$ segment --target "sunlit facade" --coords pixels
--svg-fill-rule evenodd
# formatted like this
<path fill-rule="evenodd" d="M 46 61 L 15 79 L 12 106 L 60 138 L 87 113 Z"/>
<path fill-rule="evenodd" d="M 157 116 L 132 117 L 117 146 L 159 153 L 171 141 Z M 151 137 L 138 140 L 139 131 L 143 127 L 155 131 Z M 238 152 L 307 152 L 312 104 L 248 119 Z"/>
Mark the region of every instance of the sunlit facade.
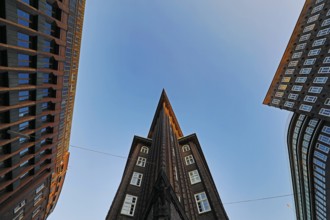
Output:
<path fill-rule="evenodd" d="M 20 220 L 25 219 L 45 219 L 54 210 L 60 194 L 66 174 L 69 157 L 68 152 L 76 82 L 78 69 L 85 0 L 0 0 L 0 219 Z"/>

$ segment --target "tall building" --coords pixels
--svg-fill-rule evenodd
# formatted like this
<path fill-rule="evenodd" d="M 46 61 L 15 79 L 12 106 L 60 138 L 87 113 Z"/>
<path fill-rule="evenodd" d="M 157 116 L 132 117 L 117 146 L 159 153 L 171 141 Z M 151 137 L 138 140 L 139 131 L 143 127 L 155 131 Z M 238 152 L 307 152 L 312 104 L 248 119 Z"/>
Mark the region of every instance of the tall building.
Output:
<path fill-rule="evenodd" d="M 288 130 L 287 140 L 295 202 L 297 219 L 302 220 L 315 220 L 330 219 L 330 163 L 328 159 L 330 148 L 330 52 L 330 0 L 307 0 L 303 8 L 273 80 L 264 101 L 264 104 L 294 112 Z"/>
<path fill-rule="evenodd" d="M 58 200 L 66 173 L 69 157 L 68 151 L 76 83 L 79 59 L 85 0 L 0 0 L 0 219 L 20 220 L 25 219 L 41 220 L 46 218 L 53 210 Z"/>
<path fill-rule="evenodd" d="M 116 194 L 106 218 L 108 220 L 140 219 L 143 220 L 160 219 L 187 220 L 226 220 L 228 219 L 198 140 L 196 134 L 184 136 L 181 130 L 165 91 L 163 91 L 147 138 L 135 136 L 130 150 L 121 183 Z"/>

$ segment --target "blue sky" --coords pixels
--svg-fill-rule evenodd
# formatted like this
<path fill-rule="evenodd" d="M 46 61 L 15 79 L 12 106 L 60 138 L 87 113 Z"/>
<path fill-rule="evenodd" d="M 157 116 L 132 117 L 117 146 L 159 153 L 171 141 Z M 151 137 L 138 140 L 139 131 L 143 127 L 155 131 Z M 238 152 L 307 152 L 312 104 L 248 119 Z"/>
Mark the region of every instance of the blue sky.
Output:
<path fill-rule="evenodd" d="M 196 133 L 198 137 L 227 213 L 231 220 L 288 220 L 295 219 L 293 198 L 289 197 L 244 203 L 226 204 L 232 202 L 288 194 L 292 193 L 291 181 L 286 143 L 286 130 L 290 113 L 262 105 L 263 99 L 267 91 L 303 5 L 304 0 L 249 0 L 223 1 L 217 0 L 99 0 L 93 1 L 87 0 L 79 72 L 77 92 L 75 104 L 71 144 L 117 155 L 127 156 L 134 135 L 146 137 L 162 90 L 165 88 L 184 135 Z M 126 160 L 121 158 L 94 153 L 75 148 L 70 148 L 71 156 L 64 187 L 55 211 L 50 216 L 49 220 L 79 220 L 104 219 L 106 215 L 121 179 Z"/>

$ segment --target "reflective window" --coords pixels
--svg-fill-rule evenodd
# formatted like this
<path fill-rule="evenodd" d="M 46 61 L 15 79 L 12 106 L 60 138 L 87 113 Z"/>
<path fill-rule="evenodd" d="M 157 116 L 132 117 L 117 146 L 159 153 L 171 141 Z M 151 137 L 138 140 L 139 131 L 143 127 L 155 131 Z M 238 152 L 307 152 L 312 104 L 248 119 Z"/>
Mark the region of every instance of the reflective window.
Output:
<path fill-rule="evenodd" d="M 321 108 L 319 114 L 322 115 L 326 116 L 330 116 L 330 109 Z"/>
<path fill-rule="evenodd" d="M 138 166 L 145 167 L 146 163 L 146 161 L 147 159 L 143 157 L 138 157 L 138 159 L 136 165 Z"/>
<path fill-rule="evenodd" d="M 318 72 L 319 73 L 330 73 L 330 67 L 321 67 Z"/>
<path fill-rule="evenodd" d="M 302 68 L 299 73 L 300 74 L 309 74 L 311 72 L 312 68 Z"/>
<path fill-rule="evenodd" d="M 137 201 L 137 197 L 135 196 L 131 196 L 133 195 L 126 194 L 125 200 L 121 210 L 121 214 L 127 215 L 130 216 L 134 216 L 135 209 Z"/>
<path fill-rule="evenodd" d="M 301 104 L 299 108 L 299 110 L 310 112 L 312 108 L 312 106 L 303 104 Z"/>
<path fill-rule="evenodd" d="M 314 78 L 313 83 L 317 83 L 322 84 L 326 83 L 328 79 L 328 77 L 315 77 L 315 80 Z"/>
<path fill-rule="evenodd" d="M 205 192 L 202 192 L 194 195 L 198 211 L 199 214 L 206 212 L 211 211 L 211 207 L 210 206 Z"/>
<path fill-rule="evenodd" d="M 18 56 L 18 66 L 23 67 L 29 67 L 30 65 L 30 56 L 26 54 L 17 54 Z"/>
<path fill-rule="evenodd" d="M 141 186 L 142 179 L 143 175 L 142 173 L 134 172 L 133 173 L 130 184 L 133 185 L 137 186 Z"/>
<path fill-rule="evenodd" d="M 198 170 L 194 170 L 189 172 L 188 172 L 190 179 L 191 184 L 193 184 L 201 182 L 201 178 L 200 178 Z"/>
<path fill-rule="evenodd" d="M 313 65 L 315 63 L 316 59 L 317 58 L 312 58 L 314 59 L 309 59 L 305 60 L 304 65 Z"/>
<path fill-rule="evenodd" d="M 294 85 L 291 90 L 294 91 L 301 91 L 303 87 L 303 86 L 298 85 Z"/>
<path fill-rule="evenodd" d="M 17 12 L 18 24 L 28 27 L 29 27 L 31 22 L 30 19 L 30 14 L 29 14 L 26 12 L 19 9 L 17 9 Z"/>
<path fill-rule="evenodd" d="M 312 56 L 319 55 L 319 54 L 321 50 L 319 47 L 318 49 L 314 49 L 309 51 L 308 56 Z"/>
<path fill-rule="evenodd" d="M 307 95 L 304 97 L 304 101 L 308 102 L 315 103 L 315 102 L 317 99 L 317 97 L 315 96 L 311 96 Z"/>
<path fill-rule="evenodd" d="M 308 91 L 311 93 L 320 93 L 322 91 L 322 87 L 317 87 L 311 86 L 313 87 L 310 87 Z"/>
<path fill-rule="evenodd" d="M 320 46 L 324 44 L 326 40 L 326 38 L 321 38 L 323 39 L 319 39 L 314 41 L 312 46 L 315 47 L 316 46 Z"/>
<path fill-rule="evenodd" d="M 186 165 L 189 165 L 195 163 L 194 159 L 192 155 L 189 155 L 185 157 L 185 161 Z"/>

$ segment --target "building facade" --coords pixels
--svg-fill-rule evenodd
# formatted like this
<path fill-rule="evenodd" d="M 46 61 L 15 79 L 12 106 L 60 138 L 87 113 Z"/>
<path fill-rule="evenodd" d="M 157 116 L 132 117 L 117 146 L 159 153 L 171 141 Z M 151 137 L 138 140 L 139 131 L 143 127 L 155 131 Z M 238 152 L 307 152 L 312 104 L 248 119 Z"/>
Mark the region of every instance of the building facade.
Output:
<path fill-rule="evenodd" d="M 296 214 L 298 220 L 323 220 L 330 218 L 330 163 L 328 159 L 330 147 L 330 48 L 330 0 L 306 0 L 305 4 L 301 13 L 267 94 L 264 100 L 264 104 L 293 112 L 293 115 L 288 130 L 287 140 L 295 203 Z"/>
<path fill-rule="evenodd" d="M 228 219 L 206 161 L 196 135 L 195 134 L 184 136 L 181 130 L 165 91 L 163 91 L 147 138 L 135 136 L 130 151 L 122 179 L 119 187 L 106 218 L 107 220 L 118 219 L 116 220 L 134 219 L 149 220 L 153 219 L 192 220 L 226 220 Z"/>
<path fill-rule="evenodd" d="M 25 219 L 41 220 L 46 219 L 53 210 L 57 202 L 62 188 L 66 173 L 69 157 L 68 151 L 79 59 L 85 0 L 0 0 L 0 219 L 20 220 Z"/>

